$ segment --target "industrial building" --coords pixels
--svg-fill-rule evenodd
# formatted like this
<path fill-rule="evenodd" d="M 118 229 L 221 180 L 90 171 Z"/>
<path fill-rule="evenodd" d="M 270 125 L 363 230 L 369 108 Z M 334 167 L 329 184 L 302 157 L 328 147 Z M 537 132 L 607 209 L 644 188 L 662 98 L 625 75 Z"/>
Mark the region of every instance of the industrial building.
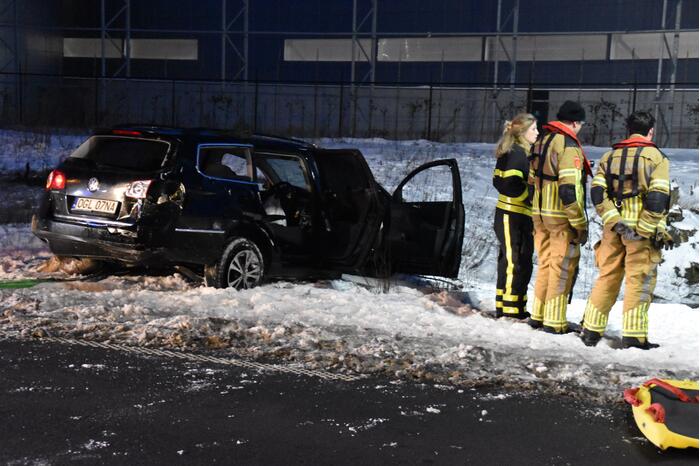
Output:
<path fill-rule="evenodd" d="M 86 127 L 126 122 L 249 129 L 304 137 L 345 136 L 403 139 L 423 138 L 447 141 L 492 140 L 504 119 L 521 108 L 536 112 L 541 119 L 552 118 L 555 108 L 567 97 L 580 100 L 587 105 L 592 125 L 582 136 L 590 144 L 605 145 L 623 133 L 622 118 L 632 109 L 649 108 L 658 116 L 660 143 L 669 146 L 697 146 L 698 133 L 698 2 L 694 0 L 594 0 L 564 4 L 551 0 L 448 0 L 433 2 L 410 0 L 181 0 L 0 0 L 0 120 L 4 125 Z"/>

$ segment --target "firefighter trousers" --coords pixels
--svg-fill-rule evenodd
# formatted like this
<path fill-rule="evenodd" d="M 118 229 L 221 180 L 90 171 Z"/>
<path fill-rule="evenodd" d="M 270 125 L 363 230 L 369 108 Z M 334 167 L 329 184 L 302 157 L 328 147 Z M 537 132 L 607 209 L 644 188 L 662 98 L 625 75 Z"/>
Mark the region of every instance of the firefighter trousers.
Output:
<path fill-rule="evenodd" d="M 496 309 L 497 315 L 506 315 L 516 317 L 526 317 L 527 291 L 533 268 L 532 260 L 533 252 L 533 229 L 531 216 L 506 211 L 497 208 L 494 221 L 494 229 L 500 244 L 498 258 L 498 272 L 496 298 Z"/>
<path fill-rule="evenodd" d="M 584 316 L 584 328 L 602 334 L 607 326 L 609 313 L 617 298 L 624 278 L 625 290 L 623 302 L 623 321 L 622 336 L 627 337 L 634 337 L 645 340 L 648 332 L 648 312 L 656 282 L 657 267 L 661 260 L 661 252 L 653 247 L 649 239 L 627 240 L 618 235 L 611 227 L 605 227 L 601 241 L 594 246 L 596 265 L 600 271 L 586 305 Z"/>
<path fill-rule="evenodd" d="M 548 222 L 543 222 L 539 216 L 533 215 L 534 229 L 534 241 L 538 259 L 538 269 L 536 278 L 534 298 L 531 309 L 531 319 L 542 322 L 546 326 L 559 333 L 565 332 L 567 328 L 566 310 L 568 302 L 568 297 L 574 283 L 580 256 L 580 245 L 575 242 L 576 235 L 566 220 L 560 223 Z"/>

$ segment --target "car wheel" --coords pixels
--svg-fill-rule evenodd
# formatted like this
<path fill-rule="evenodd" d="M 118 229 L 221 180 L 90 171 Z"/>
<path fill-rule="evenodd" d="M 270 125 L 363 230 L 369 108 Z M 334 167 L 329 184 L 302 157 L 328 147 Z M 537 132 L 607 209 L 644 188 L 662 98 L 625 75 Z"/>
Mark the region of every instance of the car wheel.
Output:
<path fill-rule="evenodd" d="M 264 275 L 264 258 L 256 244 L 245 238 L 237 238 L 230 242 L 225 249 L 219 262 L 214 265 L 205 268 L 205 284 L 219 288 L 231 287 L 239 290 L 253 288 L 262 282 Z"/>

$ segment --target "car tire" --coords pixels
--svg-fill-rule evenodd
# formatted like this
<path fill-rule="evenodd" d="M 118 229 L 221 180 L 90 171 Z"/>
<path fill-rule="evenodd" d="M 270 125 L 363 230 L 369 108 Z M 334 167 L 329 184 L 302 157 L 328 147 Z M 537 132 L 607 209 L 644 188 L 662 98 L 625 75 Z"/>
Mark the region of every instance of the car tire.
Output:
<path fill-rule="evenodd" d="M 257 245 L 251 240 L 244 238 L 236 238 L 231 241 L 224 250 L 220 260 L 215 264 L 205 267 L 205 285 L 220 288 L 232 287 L 238 290 L 253 288 L 263 282 L 265 267 L 264 258 Z"/>

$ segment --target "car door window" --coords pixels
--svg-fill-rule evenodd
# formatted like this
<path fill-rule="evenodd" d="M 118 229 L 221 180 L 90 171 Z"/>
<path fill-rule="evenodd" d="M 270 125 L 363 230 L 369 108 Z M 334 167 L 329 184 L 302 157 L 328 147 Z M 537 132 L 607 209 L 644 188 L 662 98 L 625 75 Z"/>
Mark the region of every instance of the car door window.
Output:
<path fill-rule="evenodd" d="M 228 180 L 252 181 L 252 164 L 248 149 L 244 147 L 234 146 L 206 146 L 200 148 L 198 158 L 198 167 L 201 173 L 209 177 Z"/>
<path fill-rule="evenodd" d="M 446 165 L 437 165 L 421 171 L 416 174 L 406 182 L 402 189 L 401 196 L 404 203 L 453 202 L 453 176 L 450 167 Z"/>
<path fill-rule="evenodd" d="M 273 184 L 286 183 L 306 191 L 312 191 L 307 174 L 301 159 L 297 156 L 277 154 L 260 153 L 256 155 L 256 172 L 262 169 L 267 178 L 270 178 Z"/>

